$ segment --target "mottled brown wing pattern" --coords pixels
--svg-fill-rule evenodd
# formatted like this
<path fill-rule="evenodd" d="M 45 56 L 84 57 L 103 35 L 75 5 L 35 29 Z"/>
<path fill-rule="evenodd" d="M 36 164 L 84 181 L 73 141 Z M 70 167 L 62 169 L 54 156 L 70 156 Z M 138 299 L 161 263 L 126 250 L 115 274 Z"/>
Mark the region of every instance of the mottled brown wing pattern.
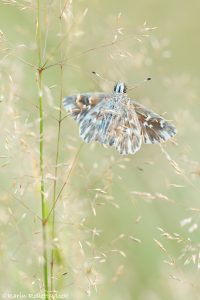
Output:
<path fill-rule="evenodd" d="M 142 141 L 141 134 L 141 130 L 139 122 L 136 114 L 134 110 L 130 110 L 127 105 L 125 105 L 118 109 L 120 113 L 118 114 L 111 124 L 109 134 L 109 145 L 113 145 L 118 152 L 123 155 L 132 154 L 134 154 L 140 149 Z"/>
<path fill-rule="evenodd" d="M 141 130 L 141 134 L 143 138 L 144 143 L 149 144 L 161 143 L 166 141 L 171 138 L 176 134 L 176 128 L 169 122 L 163 118 L 159 115 L 148 109 L 142 105 L 134 101 L 133 100 L 133 104 L 140 124 Z"/>
<path fill-rule="evenodd" d="M 84 93 L 86 94 L 81 94 L 69 96 L 65 97 L 63 101 L 63 105 L 66 111 L 68 111 L 74 119 L 75 120 L 79 123 L 82 121 L 89 111 L 90 110 L 94 107 L 100 102 L 104 99 L 108 99 L 111 95 L 112 94 L 100 93 Z"/>

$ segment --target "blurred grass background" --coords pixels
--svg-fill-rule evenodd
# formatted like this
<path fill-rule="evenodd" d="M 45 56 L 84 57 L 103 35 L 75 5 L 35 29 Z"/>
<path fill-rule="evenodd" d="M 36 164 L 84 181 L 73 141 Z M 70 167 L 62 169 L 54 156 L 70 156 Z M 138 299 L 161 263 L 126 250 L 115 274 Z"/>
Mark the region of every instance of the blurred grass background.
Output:
<path fill-rule="evenodd" d="M 62 185 L 67 183 L 55 207 L 56 236 L 53 243 L 56 248 L 54 278 L 54 289 L 68 299 L 138 299 L 142 300 L 175 299 L 200 299 L 199 271 L 200 267 L 199 222 L 199 176 L 200 172 L 199 159 L 199 63 L 200 42 L 198 37 L 200 28 L 199 17 L 200 1 L 160 1 L 156 0 L 142 1 L 64 1 L 41 1 L 43 62 L 48 60 L 43 71 L 45 176 L 45 194 L 50 210 L 52 206 L 53 183 L 57 180 L 57 195 Z M 36 75 L 37 69 L 36 25 L 37 1 L 24 0 L 20 1 L 2 0 L 0 4 L 0 111 L 1 115 L 0 156 L 0 198 L 1 242 L 0 246 L 1 264 L 1 294 L 8 298 L 8 293 L 38 293 L 43 292 L 42 257 L 41 215 L 39 188 L 39 123 L 38 96 Z M 99 144 L 83 145 L 79 137 L 77 124 L 62 110 L 61 135 L 57 178 L 54 178 L 59 111 L 59 102 L 62 96 L 86 91 L 112 91 L 114 85 L 91 75 L 93 70 L 110 80 L 126 82 L 130 85 L 150 76 L 153 81 L 130 92 L 129 96 L 159 113 L 167 112 L 166 118 L 172 119 L 178 130 L 175 143 L 167 142 L 162 149 L 155 145 L 144 145 L 135 156 L 123 157 L 111 148 L 106 149 Z M 50 254 L 52 243 L 49 237 L 47 250 Z M 50 237 L 51 225 L 49 221 L 48 232 Z"/>

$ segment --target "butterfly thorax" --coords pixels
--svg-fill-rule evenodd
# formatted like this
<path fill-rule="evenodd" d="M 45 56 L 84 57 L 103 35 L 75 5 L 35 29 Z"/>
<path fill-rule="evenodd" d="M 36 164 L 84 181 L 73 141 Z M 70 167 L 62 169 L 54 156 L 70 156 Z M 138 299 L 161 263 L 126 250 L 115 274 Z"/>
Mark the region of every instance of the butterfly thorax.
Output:
<path fill-rule="evenodd" d="M 128 99 L 127 92 L 126 94 L 127 89 L 126 85 L 122 82 L 118 82 L 114 87 L 112 95 L 112 101 L 114 105 L 114 106 L 116 109 L 120 108 L 120 105 L 122 109 L 123 108 L 123 104 L 126 104 Z"/>

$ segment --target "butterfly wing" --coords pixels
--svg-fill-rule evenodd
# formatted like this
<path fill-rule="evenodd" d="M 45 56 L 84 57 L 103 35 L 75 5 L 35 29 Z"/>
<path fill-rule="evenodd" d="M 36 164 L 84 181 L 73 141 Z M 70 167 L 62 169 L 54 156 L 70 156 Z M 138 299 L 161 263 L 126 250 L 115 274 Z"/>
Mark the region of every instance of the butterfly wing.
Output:
<path fill-rule="evenodd" d="M 133 154 L 140 149 L 142 138 L 144 142 L 148 144 L 161 143 L 171 138 L 176 134 L 176 130 L 174 126 L 159 115 L 153 112 L 145 107 L 134 101 L 129 99 L 123 94 L 119 100 L 120 96 L 115 94 L 95 93 L 86 93 L 77 95 L 69 96 L 64 98 L 64 107 L 80 125 L 79 131 L 80 133 L 80 137 L 87 143 L 94 141 L 100 142 L 101 144 L 113 146 L 116 150 L 125 155 L 129 154 Z"/>
<path fill-rule="evenodd" d="M 75 95 L 65 97 L 63 101 L 63 103 L 65 110 L 69 112 L 74 119 L 75 120 L 79 123 L 80 123 L 90 110 L 94 107 L 100 102 L 104 99 L 106 99 L 111 96 L 109 95 L 111 94 L 99 93 L 87 93 L 83 94 Z"/>
<path fill-rule="evenodd" d="M 137 118 L 136 114 L 134 110 L 129 110 L 126 104 L 122 102 L 117 99 L 117 102 L 114 95 L 109 99 L 105 99 L 98 103 L 95 107 L 90 110 L 80 123 L 80 136 L 85 142 L 89 143 L 95 140 L 102 144 L 112 146 L 116 148 L 120 153 L 125 155 L 129 154 L 133 154 L 140 149 L 141 143 L 141 132 L 140 125 Z"/>
<path fill-rule="evenodd" d="M 141 134 L 141 130 L 139 122 L 136 114 L 134 110 L 132 108 L 131 110 L 126 107 L 122 107 L 120 112 L 116 118 L 111 125 L 111 127 L 109 135 L 109 144 L 114 146 L 119 153 L 123 155 L 134 154 L 140 149 L 142 140 Z"/>
<path fill-rule="evenodd" d="M 141 130 L 141 134 L 143 138 L 144 143 L 149 144 L 161 143 L 173 137 L 176 133 L 176 128 L 169 122 L 163 118 L 159 115 L 153 112 L 145 107 L 134 101 L 133 100 L 133 104 L 140 124 Z"/>

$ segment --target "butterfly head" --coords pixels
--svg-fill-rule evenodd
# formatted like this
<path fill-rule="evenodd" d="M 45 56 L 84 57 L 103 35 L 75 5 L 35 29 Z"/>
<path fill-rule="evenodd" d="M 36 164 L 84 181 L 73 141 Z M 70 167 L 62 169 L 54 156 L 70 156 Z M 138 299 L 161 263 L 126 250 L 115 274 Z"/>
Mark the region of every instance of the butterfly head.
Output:
<path fill-rule="evenodd" d="M 121 94 L 126 93 L 127 88 L 125 84 L 121 82 L 118 82 L 114 87 L 114 93 L 118 93 Z"/>

